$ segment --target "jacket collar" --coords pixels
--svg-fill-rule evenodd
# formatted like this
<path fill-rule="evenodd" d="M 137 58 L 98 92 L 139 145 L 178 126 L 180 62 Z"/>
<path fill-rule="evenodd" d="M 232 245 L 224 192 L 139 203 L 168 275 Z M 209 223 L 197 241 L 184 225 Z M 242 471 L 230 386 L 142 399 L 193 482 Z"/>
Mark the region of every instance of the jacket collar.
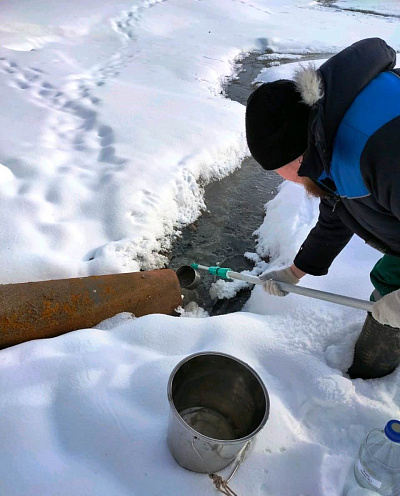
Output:
<path fill-rule="evenodd" d="M 312 108 L 310 113 L 308 149 L 299 172 L 299 176 L 308 176 L 317 179 L 324 170 L 328 175 L 332 154 L 333 142 L 340 123 L 354 99 L 365 86 L 381 72 L 392 69 L 396 62 L 396 52 L 382 40 L 378 38 L 370 38 L 355 43 L 332 57 L 317 70 L 313 65 L 302 67 L 295 73 L 295 84 L 302 97 L 303 101 Z"/>

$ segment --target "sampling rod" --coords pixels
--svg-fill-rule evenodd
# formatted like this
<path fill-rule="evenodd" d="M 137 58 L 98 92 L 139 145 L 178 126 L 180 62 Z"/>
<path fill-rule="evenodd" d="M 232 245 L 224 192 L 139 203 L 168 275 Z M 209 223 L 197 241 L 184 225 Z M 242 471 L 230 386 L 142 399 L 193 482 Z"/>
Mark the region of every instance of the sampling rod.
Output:
<path fill-rule="evenodd" d="M 304 287 L 278 281 L 275 281 L 281 290 L 305 296 L 338 304 L 371 312 L 374 303 L 369 301 L 354 298 Z M 252 284 L 263 285 L 263 281 L 258 277 L 236 272 L 229 268 L 225 268 L 217 266 L 208 267 L 203 265 L 192 263 L 191 267 L 196 270 L 204 270 L 223 279 L 232 279 L 241 280 Z"/>

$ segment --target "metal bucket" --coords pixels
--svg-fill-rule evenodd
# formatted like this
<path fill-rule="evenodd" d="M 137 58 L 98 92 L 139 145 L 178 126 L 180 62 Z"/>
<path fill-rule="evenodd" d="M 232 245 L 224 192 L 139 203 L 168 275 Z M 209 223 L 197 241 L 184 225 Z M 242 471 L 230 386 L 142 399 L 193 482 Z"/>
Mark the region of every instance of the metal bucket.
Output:
<path fill-rule="evenodd" d="M 168 398 L 170 406 L 170 414 L 168 430 L 168 447 L 179 465 L 191 471 L 203 473 L 214 473 L 224 468 L 234 461 L 243 447 L 256 436 L 266 423 L 269 415 L 269 398 L 267 390 L 257 373 L 245 363 L 229 355 L 215 352 L 202 352 L 190 356 L 179 362 L 172 372 L 168 384 Z"/>

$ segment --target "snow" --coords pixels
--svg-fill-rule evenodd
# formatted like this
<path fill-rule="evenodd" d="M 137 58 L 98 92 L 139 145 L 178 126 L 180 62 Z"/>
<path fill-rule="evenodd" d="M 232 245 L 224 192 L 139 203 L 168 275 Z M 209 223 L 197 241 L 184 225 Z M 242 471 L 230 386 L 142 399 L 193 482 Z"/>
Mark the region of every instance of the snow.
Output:
<path fill-rule="evenodd" d="M 244 135 L 244 107 L 221 94 L 225 80 L 236 73 L 238 60 L 248 51 L 269 49 L 287 55 L 292 63 L 262 72 L 260 81 L 290 76 L 297 65 L 295 54 L 319 52 L 322 60 L 360 38 L 380 36 L 399 51 L 400 37 L 397 18 L 356 13 L 305 0 L 216 0 L 184 2 L 177 0 L 98 0 L 59 2 L 11 0 L 2 2 L 2 22 L 0 28 L 0 96 L 2 102 L 0 152 L 0 283 L 6 283 L 120 272 L 162 267 L 166 259 L 159 253 L 169 247 L 170 235 L 195 219 L 204 207 L 203 186 L 232 172 L 248 153 Z M 365 433 L 400 415 L 399 371 L 383 379 L 350 381 L 345 373 L 351 363 L 353 347 L 365 316 L 364 312 L 294 295 L 283 298 L 268 296 L 257 286 L 242 313 L 208 318 L 202 309 L 191 303 L 180 310 L 182 318 L 157 315 L 135 318 L 132 314 L 122 313 L 96 326 L 51 339 L 29 342 L 0 351 L 0 440 L 0 494 L 8 496 L 156 495 L 217 494 L 208 477 L 181 469 L 171 457 L 166 444 L 169 408 L 166 389 L 170 372 L 182 358 L 199 351 L 219 351 L 233 355 L 251 365 L 263 379 L 271 399 L 271 416 L 230 485 L 238 494 L 297 496 L 368 495 L 353 480 L 352 464 Z M 316 220 L 318 202 L 309 199 L 298 185 L 283 183 L 276 198 L 267 204 L 265 221 L 258 230 L 257 254 L 248 254 L 256 263 L 255 274 L 288 264 Z M 354 237 L 324 278 L 304 277 L 303 285 L 367 300 L 371 291 L 368 272 L 380 255 Z M 358 10 L 380 10 L 398 15 L 396 2 L 372 2 L 356 1 Z M 218 294 L 233 294 L 238 286 L 220 281 L 215 289 Z M 269 265 L 261 259 L 270 254 Z M 337 3 L 347 9 L 349 1 Z"/>

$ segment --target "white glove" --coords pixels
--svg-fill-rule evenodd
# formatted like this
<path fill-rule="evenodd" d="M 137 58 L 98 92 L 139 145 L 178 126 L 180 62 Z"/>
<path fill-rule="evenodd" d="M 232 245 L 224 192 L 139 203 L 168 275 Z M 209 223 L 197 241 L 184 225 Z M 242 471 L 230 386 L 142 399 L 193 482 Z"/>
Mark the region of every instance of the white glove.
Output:
<path fill-rule="evenodd" d="M 273 271 L 264 274 L 259 277 L 263 282 L 263 287 L 266 292 L 272 295 L 279 296 L 287 296 L 288 292 L 281 290 L 276 281 L 284 282 L 291 284 L 298 284 L 299 280 L 296 276 L 292 271 L 290 267 L 280 270 Z"/>
<path fill-rule="evenodd" d="M 382 324 L 392 326 L 390 327 L 400 328 L 400 289 L 386 295 L 374 304 L 372 310 L 372 315 L 375 320 Z"/>

